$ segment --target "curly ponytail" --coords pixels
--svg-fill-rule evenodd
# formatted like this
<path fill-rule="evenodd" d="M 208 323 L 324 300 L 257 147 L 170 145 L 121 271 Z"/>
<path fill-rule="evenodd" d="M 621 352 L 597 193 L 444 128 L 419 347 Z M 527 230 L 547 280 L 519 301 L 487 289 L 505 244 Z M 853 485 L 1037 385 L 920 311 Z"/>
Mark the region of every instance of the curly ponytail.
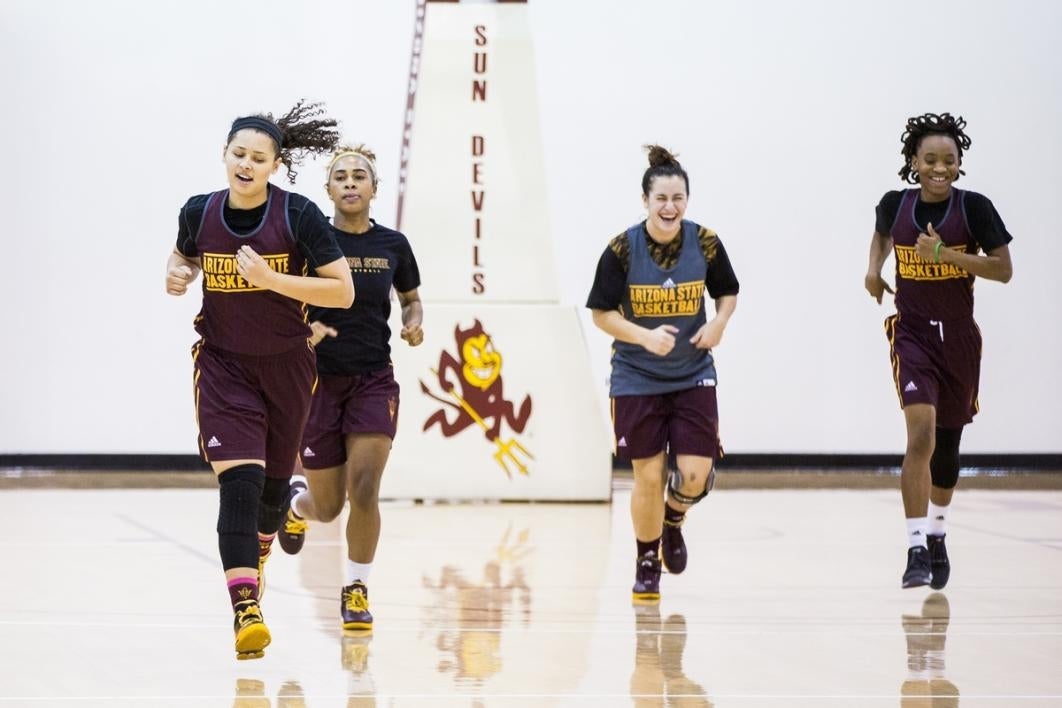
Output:
<path fill-rule="evenodd" d="M 303 98 L 281 118 L 275 119 L 269 113 L 240 117 L 233 122 L 227 138 L 227 144 L 239 130 L 249 128 L 264 133 L 272 139 L 277 156 L 285 166 L 290 184 L 294 183 L 297 173 L 294 167 L 310 154 L 324 154 L 334 149 L 339 140 L 338 123 L 333 119 L 322 116 L 325 110 L 322 103 L 306 103 Z"/>

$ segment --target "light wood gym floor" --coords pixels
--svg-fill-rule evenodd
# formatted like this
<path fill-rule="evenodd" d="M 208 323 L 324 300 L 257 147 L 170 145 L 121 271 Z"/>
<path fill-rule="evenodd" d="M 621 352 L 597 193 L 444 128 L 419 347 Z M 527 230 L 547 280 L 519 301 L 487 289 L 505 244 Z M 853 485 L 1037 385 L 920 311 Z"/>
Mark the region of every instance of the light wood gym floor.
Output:
<path fill-rule="evenodd" d="M 959 489 L 948 539 L 954 572 L 945 591 L 899 588 L 906 548 L 900 500 L 896 490 L 778 490 L 718 489 L 691 513 L 685 528 L 691 560 L 686 574 L 664 577 L 658 607 L 631 606 L 634 555 L 626 485 L 620 483 L 611 504 L 382 504 L 384 530 L 369 588 L 377 626 L 372 637 L 344 636 L 337 624 L 343 548 L 340 524 L 312 525 L 302 554 L 287 557 L 278 548 L 269 562 L 263 609 L 274 639 L 262 660 L 237 662 L 232 647 L 231 617 L 216 550 L 214 489 L 0 489 L 3 529 L 0 545 L 0 706 L 237 706 L 241 708 L 355 706 L 856 706 L 1062 706 L 1062 491 Z"/>

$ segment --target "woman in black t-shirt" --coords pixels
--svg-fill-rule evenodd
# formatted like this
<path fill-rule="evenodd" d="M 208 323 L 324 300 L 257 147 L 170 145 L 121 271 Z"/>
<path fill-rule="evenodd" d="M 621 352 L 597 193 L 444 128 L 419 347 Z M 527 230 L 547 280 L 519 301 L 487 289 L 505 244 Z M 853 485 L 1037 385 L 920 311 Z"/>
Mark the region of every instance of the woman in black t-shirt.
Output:
<path fill-rule="evenodd" d="M 344 585 L 340 593 L 342 626 L 348 630 L 372 630 L 374 620 L 369 610 L 367 585 L 380 533 L 379 486 L 396 430 L 400 395 L 390 358 L 391 289 L 395 290 L 401 308 L 402 326 L 400 337 L 413 347 L 423 342 L 419 270 L 406 236 L 370 220 L 370 204 L 376 193 L 377 179 L 374 153 L 364 146 L 337 149 L 329 165 L 326 188 L 334 206 L 334 232 L 358 289 L 358 300 L 349 308 L 310 308 L 320 380 L 303 437 L 301 461 L 307 475 L 293 477 L 290 502 L 280 536 L 281 547 L 289 553 L 298 553 L 304 543 L 307 519 L 326 522 L 337 518 L 349 498 L 351 509 L 346 525 L 347 557 Z"/>

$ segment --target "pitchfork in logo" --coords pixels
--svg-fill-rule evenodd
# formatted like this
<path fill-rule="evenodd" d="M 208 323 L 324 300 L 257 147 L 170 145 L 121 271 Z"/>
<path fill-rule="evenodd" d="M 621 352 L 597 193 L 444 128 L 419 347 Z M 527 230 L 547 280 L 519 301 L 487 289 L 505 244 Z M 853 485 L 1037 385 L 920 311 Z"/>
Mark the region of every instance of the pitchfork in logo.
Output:
<path fill-rule="evenodd" d="M 450 437 L 475 424 L 483 430 L 486 438 L 497 446 L 494 458 L 511 480 L 513 467 L 522 475 L 529 475 L 529 470 L 525 460 L 533 460 L 534 456 L 513 436 L 504 441 L 501 436 L 501 428 L 504 422 L 517 433 L 522 433 L 531 415 L 532 403 L 530 395 L 525 397 L 517 411 L 513 403 L 504 399 L 501 371 L 502 357 L 477 319 L 470 329 L 455 328 L 455 338 L 461 360 L 444 350 L 440 356 L 438 369 L 431 369 L 439 386 L 452 400 L 433 394 L 425 383 L 421 381 L 421 391 L 426 395 L 456 411 L 457 415 L 451 422 L 445 408 L 434 412 L 425 423 L 423 429 L 438 425 L 444 437 Z"/>
<path fill-rule="evenodd" d="M 528 467 L 520 460 L 519 453 L 532 460 L 535 458 L 515 437 L 503 442 L 499 436 L 492 439 L 498 448 L 493 457 L 504 470 L 508 478 L 513 478 L 507 460 L 512 462 L 521 475 L 528 476 Z M 448 392 L 458 405 L 486 432 L 490 433 L 490 427 L 486 422 L 472 407 L 469 403 L 451 388 Z M 438 371 L 432 368 L 432 373 L 438 376 Z M 423 383 L 422 387 L 425 393 L 429 393 Z"/>

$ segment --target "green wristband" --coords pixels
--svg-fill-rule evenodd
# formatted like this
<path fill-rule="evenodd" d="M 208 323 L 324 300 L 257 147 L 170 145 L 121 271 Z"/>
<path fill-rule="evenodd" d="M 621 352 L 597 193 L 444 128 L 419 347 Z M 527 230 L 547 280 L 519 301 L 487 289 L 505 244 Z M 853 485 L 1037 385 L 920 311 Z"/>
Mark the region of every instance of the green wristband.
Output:
<path fill-rule="evenodd" d="M 934 248 L 935 262 L 939 264 L 941 262 L 941 258 L 940 254 L 943 243 L 942 241 L 938 241 Z"/>

